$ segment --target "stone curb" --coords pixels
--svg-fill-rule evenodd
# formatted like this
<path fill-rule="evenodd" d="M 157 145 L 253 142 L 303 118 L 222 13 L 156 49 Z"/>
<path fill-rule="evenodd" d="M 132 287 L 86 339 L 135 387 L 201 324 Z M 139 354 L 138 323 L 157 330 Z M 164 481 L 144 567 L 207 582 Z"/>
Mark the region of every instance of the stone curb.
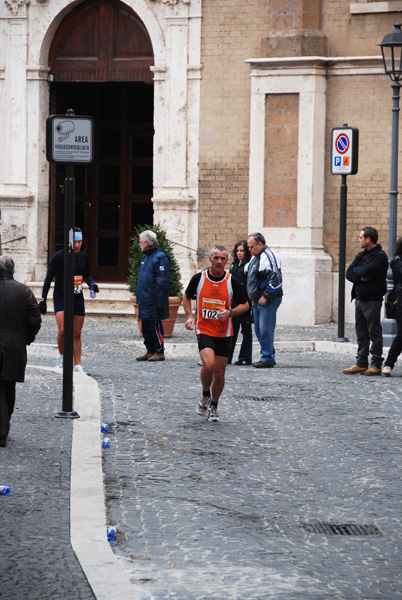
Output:
<path fill-rule="evenodd" d="M 318 340 L 316 341 L 290 341 L 276 342 L 275 347 L 278 352 L 317 352 L 350 355 L 356 355 L 357 349 L 357 344 Z M 165 352 L 167 356 L 198 356 L 198 348 L 196 343 L 165 342 Z M 57 344 L 32 344 L 28 349 L 28 356 L 57 357 Z M 141 352 L 145 349 L 142 341 L 123 341 L 120 343 L 131 346 L 137 352 Z M 258 343 L 253 343 L 253 351 L 256 355 L 260 352 Z"/>
<path fill-rule="evenodd" d="M 74 408 L 81 417 L 73 420 L 73 431 L 71 461 L 70 507 L 70 534 L 72 547 L 97 600 L 150 600 L 141 588 L 130 581 L 128 574 L 113 552 L 107 539 L 107 530 L 102 466 L 101 404 L 98 384 L 91 376 L 74 373 Z M 30 368 L 49 370 L 60 373 L 59 369 L 34 365 L 29 365 Z"/>

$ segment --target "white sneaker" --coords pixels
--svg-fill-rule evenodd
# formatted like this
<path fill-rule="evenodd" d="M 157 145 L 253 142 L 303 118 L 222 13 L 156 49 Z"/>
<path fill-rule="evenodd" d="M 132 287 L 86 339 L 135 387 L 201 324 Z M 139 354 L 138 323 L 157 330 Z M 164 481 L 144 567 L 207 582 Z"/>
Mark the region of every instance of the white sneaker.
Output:
<path fill-rule="evenodd" d="M 213 422 L 219 422 L 219 414 L 217 408 L 213 406 L 211 406 L 209 407 L 208 416 L 208 421 Z"/>
<path fill-rule="evenodd" d="M 207 416 L 211 399 L 210 397 L 206 396 L 203 395 L 202 398 L 197 405 L 196 409 L 196 413 L 201 416 Z"/>
<path fill-rule="evenodd" d="M 80 365 L 75 365 L 74 370 L 74 372 L 82 374 L 87 374 L 84 370 L 82 366 L 79 364 Z"/>
<path fill-rule="evenodd" d="M 59 368 L 62 369 L 63 367 L 63 355 L 59 355 L 58 359 L 57 360 L 57 364 L 56 362 L 55 368 Z"/>
<path fill-rule="evenodd" d="M 389 366 L 384 366 L 382 370 L 382 376 L 386 377 L 390 377 L 391 375 L 392 368 Z"/>

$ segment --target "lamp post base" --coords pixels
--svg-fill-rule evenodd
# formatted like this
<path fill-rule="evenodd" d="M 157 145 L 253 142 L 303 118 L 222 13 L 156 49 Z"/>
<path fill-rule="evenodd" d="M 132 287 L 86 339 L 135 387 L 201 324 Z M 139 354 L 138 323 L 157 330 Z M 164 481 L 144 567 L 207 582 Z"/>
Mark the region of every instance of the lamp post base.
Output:
<path fill-rule="evenodd" d="M 56 418 L 60 418 L 71 419 L 80 418 L 80 415 L 75 411 L 59 411 L 55 416 Z"/>

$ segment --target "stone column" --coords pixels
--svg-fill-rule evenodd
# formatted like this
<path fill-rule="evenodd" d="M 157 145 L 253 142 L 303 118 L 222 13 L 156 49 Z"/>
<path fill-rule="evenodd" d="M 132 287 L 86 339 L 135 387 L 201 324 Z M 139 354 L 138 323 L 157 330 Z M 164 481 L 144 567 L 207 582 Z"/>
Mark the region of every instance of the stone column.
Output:
<path fill-rule="evenodd" d="M 196 253 L 188 248 L 197 248 L 198 171 L 199 109 L 201 23 L 200 0 L 184 1 L 165 1 L 166 43 L 166 68 L 154 68 L 155 96 L 155 139 L 154 166 L 154 220 L 159 223 L 168 231 L 169 239 L 177 243 L 175 253 L 179 261 L 183 282 L 186 283 L 197 266 Z"/>
<path fill-rule="evenodd" d="M 270 11 L 270 34 L 262 40 L 262 57 L 271 57 L 328 56 L 328 42 L 327 38 L 320 29 L 321 25 L 321 0 L 276 0 Z"/>

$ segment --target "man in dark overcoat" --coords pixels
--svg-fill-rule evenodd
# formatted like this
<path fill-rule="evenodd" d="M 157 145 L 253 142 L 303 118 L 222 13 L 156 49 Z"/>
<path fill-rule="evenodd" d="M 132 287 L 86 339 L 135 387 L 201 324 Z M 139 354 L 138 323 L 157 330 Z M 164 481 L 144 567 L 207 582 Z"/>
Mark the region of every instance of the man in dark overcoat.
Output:
<path fill-rule="evenodd" d="M 26 345 L 32 344 L 41 325 L 41 317 L 38 304 L 32 291 L 25 285 L 14 280 L 14 262 L 9 256 L 0 256 L 0 447 L 5 447 L 10 427 L 10 419 L 14 409 L 15 401 L 16 382 L 24 382 L 27 359 Z"/>
<path fill-rule="evenodd" d="M 142 333 L 146 350 L 145 354 L 135 359 L 138 361 L 165 361 L 164 348 L 164 332 L 162 320 L 169 318 L 170 260 L 166 253 L 159 249 L 157 235 L 152 231 L 148 230 L 141 233 L 139 237 L 139 245 L 143 253 L 136 290 L 136 300 L 139 307 L 139 316 L 142 326 Z"/>

